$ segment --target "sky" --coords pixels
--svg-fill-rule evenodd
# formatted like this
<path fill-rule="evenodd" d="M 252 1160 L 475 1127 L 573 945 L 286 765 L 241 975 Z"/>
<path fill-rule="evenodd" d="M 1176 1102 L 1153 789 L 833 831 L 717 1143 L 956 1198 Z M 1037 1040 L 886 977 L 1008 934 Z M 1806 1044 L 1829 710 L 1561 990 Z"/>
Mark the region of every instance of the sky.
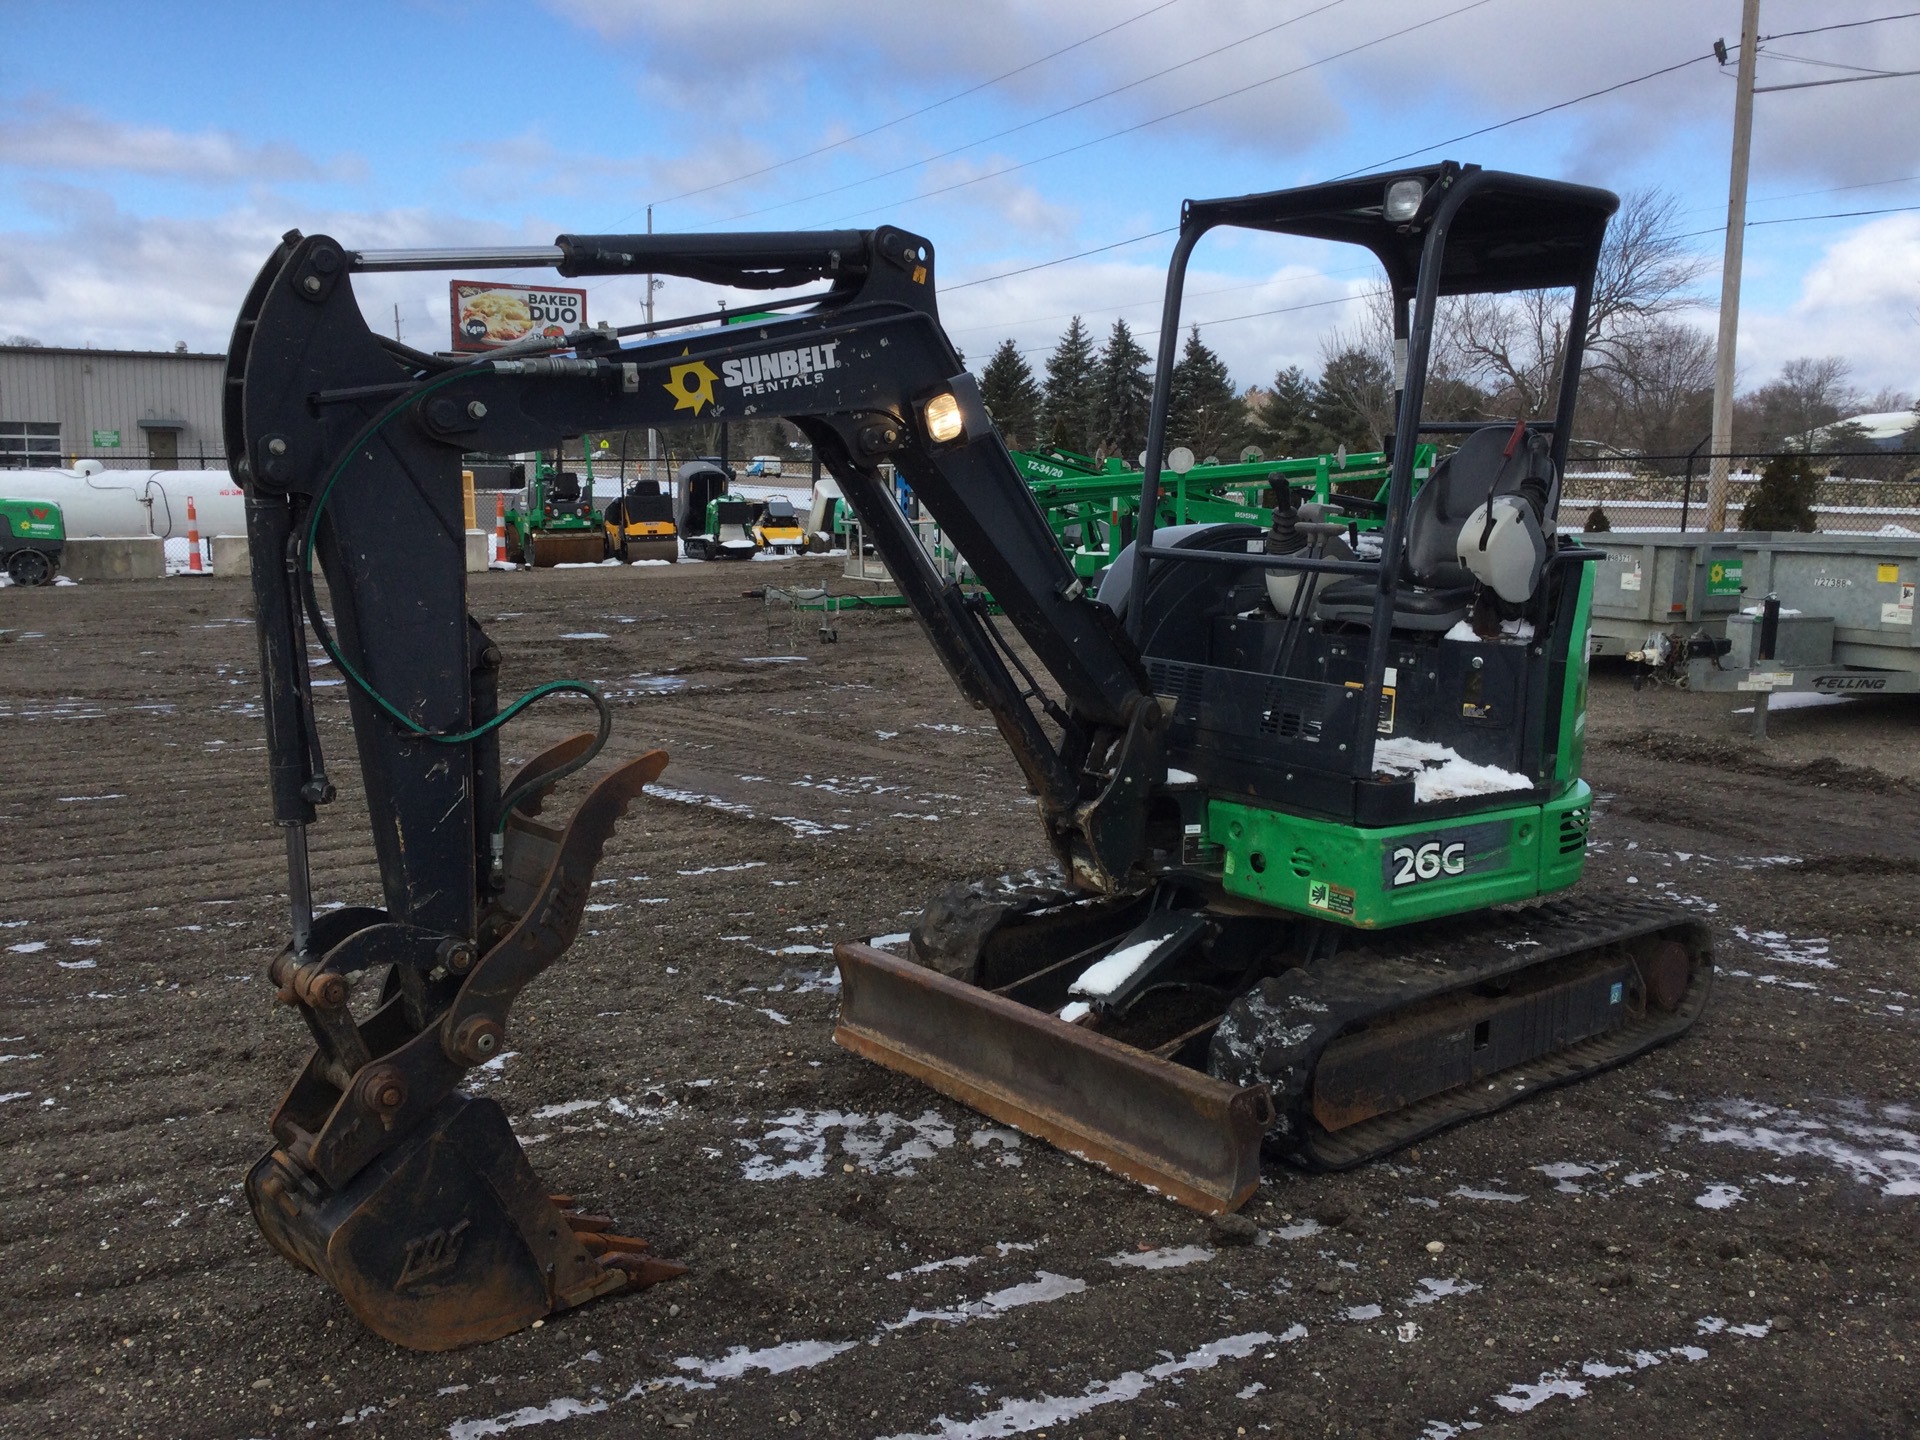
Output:
<path fill-rule="evenodd" d="M 1441 158 L 1677 197 L 1683 231 L 1704 262 L 1690 323 L 1715 326 L 1735 84 L 1711 44 L 1738 45 L 1739 0 L 975 0 L 952 7 L 856 0 L 525 0 L 346 0 L 313 10 L 256 3 L 0 3 L 0 339 L 24 333 L 51 345 L 222 350 L 249 280 L 286 229 L 332 234 L 349 248 L 549 243 L 556 233 L 646 229 L 731 230 L 903 226 L 934 243 L 943 322 L 976 367 L 1006 337 L 1038 367 L 1073 313 L 1101 336 L 1121 317 L 1154 344 L 1165 265 L 1183 199 L 1264 191 Z M 1920 389 L 1920 75 L 1764 93 L 1757 96 L 1738 368 L 1748 388 L 1799 356 L 1843 356 L 1860 391 Z M 1293 363 L 1313 371 L 1377 278 L 1370 257 L 1345 247 L 1226 234 L 1195 253 L 1184 311 L 1245 387 Z M 1762 0 L 1760 86 L 1920 69 L 1920 19 L 1897 0 Z M 448 344 L 446 276 L 358 276 L 369 323 L 426 349 Z M 591 281 L 591 320 L 640 319 L 640 280 Z M 711 309 L 724 292 L 677 278 L 657 293 L 662 315 Z"/>

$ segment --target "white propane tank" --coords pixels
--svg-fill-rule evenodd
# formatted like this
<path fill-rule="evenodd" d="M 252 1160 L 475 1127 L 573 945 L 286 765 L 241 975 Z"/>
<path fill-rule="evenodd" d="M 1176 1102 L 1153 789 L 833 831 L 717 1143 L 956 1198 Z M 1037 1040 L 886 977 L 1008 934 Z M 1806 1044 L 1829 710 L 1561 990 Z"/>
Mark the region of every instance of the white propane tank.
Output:
<path fill-rule="evenodd" d="M 164 539 L 187 536 L 187 508 L 189 497 L 194 502 L 198 528 L 202 536 L 246 534 L 244 495 L 227 470 L 108 469 L 85 459 L 70 469 L 0 469 L 0 498 L 45 500 L 60 504 L 68 538 L 159 536 Z"/>

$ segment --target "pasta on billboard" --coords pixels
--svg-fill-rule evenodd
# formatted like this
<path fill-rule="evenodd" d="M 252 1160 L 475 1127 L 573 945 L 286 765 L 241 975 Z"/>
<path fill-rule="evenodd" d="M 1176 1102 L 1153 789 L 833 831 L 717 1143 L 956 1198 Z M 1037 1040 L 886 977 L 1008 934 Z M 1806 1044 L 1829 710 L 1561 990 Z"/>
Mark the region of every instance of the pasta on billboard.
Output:
<path fill-rule="evenodd" d="M 454 279 L 450 284 L 453 350 L 463 352 L 484 352 L 533 335 L 557 338 L 586 326 L 586 290 L 528 286 Z"/>

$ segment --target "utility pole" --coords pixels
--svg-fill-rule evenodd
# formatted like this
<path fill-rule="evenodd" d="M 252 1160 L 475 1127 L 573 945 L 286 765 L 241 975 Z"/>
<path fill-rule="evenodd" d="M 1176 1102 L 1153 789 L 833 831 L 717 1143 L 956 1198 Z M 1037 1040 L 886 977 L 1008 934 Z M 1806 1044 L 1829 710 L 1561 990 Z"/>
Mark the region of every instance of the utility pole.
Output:
<path fill-rule="evenodd" d="M 650 343 L 655 337 L 651 327 L 654 321 L 654 293 L 657 283 L 654 274 L 649 273 L 646 278 L 645 307 L 646 322 L 649 327 L 647 334 Z M 650 479 L 657 479 L 658 441 L 657 429 L 649 427 L 647 432 L 648 440 L 648 475 Z M 647 208 L 647 234 L 653 234 L 653 208 L 650 204 Z"/>
<path fill-rule="evenodd" d="M 397 302 L 393 304 L 394 333 L 394 337 L 397 343 L 402 340 L 401 324 L 399 310 Z"/>
<path fill-rule="evenodd" d="M 1716 361 L 1716 379 L 1711 430 L 1710 467 L 1706 529 L 1712 533 L 1726 530 L 1729 456 L 1732 444 L 1736 349 L 1758 37 L 1760 0 L 1743 0 L 1742 29 L 1736 81 L 1736 94 Z M 1717 46 L 1724 60 L 1725 45 Z"/>

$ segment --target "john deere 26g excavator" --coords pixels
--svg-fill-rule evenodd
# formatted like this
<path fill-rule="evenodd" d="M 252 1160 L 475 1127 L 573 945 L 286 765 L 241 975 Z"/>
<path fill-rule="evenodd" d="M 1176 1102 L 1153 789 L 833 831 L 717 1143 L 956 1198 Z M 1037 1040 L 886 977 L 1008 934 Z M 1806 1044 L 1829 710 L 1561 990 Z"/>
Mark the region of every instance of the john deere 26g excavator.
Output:
<path fill-rule="evenodd" d="M 1137 535 L 1094 594 L 1063 557 L 937 318 L 932 245 L 902 230 L 682 235 L 561 235 L 551 248 L 379 253 L 289 233 L 250 290 L 228 356 L 226 438 L 248 500 L 274 812 L 287 837 L 293 937 L 271 972 L 317 1045 L 272 1118 L 273 1146 L 247 1179 L 254 1216 L 281 1253 L 330 1281 L 367 1325 L 402 1344 L 435 1349 L 484 1339 L 675 1268 L 539 1186 L 497 1104 L 459 1089 L 464 1074 L 503 1051 L 511 1000 L 573 941 L 601 847 L 627 804 L 666 762 L 657 750 L 604 773 L 566 824 L 540 819 L 542 800 L 607 741 L 612 711 L 591 685 L 557 681 L 503 707 L 496 692 L 500 653 L 465 609 L 459 456 L 539 449 L 588 431 L 772 415 L 794 420 L 838 483 L 966 699 L 991 713 L 1037 799 L 1058 882 L 981 881 L 931 903 L 907 958 L 842 944 L 841 1044 L 1206 1211 L 1240 1205 L 1258 1184 L 1260 1150 L 1306 1167 L 1343 1167 L 1675 1037 L 1700 1013 L 1711 978 L 1711 940 L 1698 920 L 1656 904 L 1599 895 L 1537 903 L 1580 879 L 1591 800 L 1581 774 L 1591 553 L 1557 533 L 1556 508 L 1596 264 L 1615 198 L 1603 191 L 1449 164 L 1186 206 L 1168 280 Z M 1353 546 L 1342 513 L 1281 500 L 1271 525 L 1154 526 L 1185 270 L 1196 243 L 1221 226 L 1361 245 L 1384 266 L 1399 356 L 1390 481 L 1377 541 Z M 663 273 L 777 292 L 752 326 L 680 316 L 670 343 L 642 324 L 454 360 L 413 351 L 368 329 L 351 291 L 354 272 L 493 266 L 601 276 Z M 1568 336 L 1554 412 L 1480 425 L 1437 424 L 1421 416 L 1437 312 L 1446 296 L 1561 290 Z M 386 905 L 314 914 L 304 847 L 316 806 L 331 798 L 307 686 L 308 626 L 346 676 Z M 497 727 L 555 689 L 584 693 L 600 724 L 503 776 Z M 1026 643 L 1016 650 L 984 607 L 939 578 L 902 515 L 881 466 L 903 476 Z M 1436 440 L 1454 448 L 1416 488 L 1416 449 Z M 353 1009 L 354 979 L 370 970 L 381 987 Z M 327 579 L 330 615 L 314 591 L 312 556 Z"/>

